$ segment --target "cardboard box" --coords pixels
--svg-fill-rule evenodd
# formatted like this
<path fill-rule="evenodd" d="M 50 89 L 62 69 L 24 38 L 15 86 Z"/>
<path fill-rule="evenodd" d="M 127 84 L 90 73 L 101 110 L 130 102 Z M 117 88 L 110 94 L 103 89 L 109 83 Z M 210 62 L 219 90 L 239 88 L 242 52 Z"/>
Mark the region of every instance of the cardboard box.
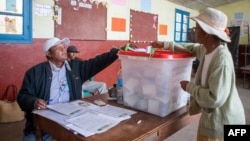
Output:
<path fill-rule="evenodd" d="M 191 74 L 192 65 L 194 58 L 191 54 L 187 53 L 178 54 L 174 54 L 168 51 L 157 51 L 152 55 L 146 53 L 138 52 L 124 51 L 119 52 L 119 59 L 121 60 L 122 68 L 123 87 L 123 91 L 124 105 L 156 115 L 163 117 L 182 107 L 186 105 L 189 98 L 189 94 L 182 90 L 180 84 L 180 80 L 190 80 Z"/>

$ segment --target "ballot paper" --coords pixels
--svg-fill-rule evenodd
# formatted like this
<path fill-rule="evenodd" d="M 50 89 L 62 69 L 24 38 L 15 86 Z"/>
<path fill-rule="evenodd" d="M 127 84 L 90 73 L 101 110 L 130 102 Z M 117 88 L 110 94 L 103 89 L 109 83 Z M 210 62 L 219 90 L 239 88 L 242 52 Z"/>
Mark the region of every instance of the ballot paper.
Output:
<path fill-rule="evenodd" d="M 65 103 L 50 105 L 48 105 L 50 108 L 43 110 L 34 110 L 33 113 L 42 116 L 51 120 L 59 124 L 71 132 L 75 134 L 80 134 L 86 137 L 88 137 L 95 134 L 104 132 L 115 126 L 121 122 L 121 121 L 126 120 L 131 118 L 131 115 L 135 114 L 136 112 L 131 110 L 127 110 L 127 109 L 109 105 L 101 106 L 101 107 L 86 101 L 78 100 L 77 99 L 76 101 Z M 70 108 L 75 108 L 73 109 L 68 109 Z"/>
<path fill-rule="evenodd" d="M 78 105 L 76 105 L 72 103 L 59 103 L 57 104 L 47 105 L 47 109 L 48 108 L 62 114 L 67 115 L 71 115 L 81 111 L 81 110 L 84 108 Z"/>
<path fill-rule="evenodd" d="M 136 49 L 129 47 L 128 46 L 128 50 L 135 52 L 145 52 L 146 54 L 147 50 L 144 48 L 134 48 Z"/>
<path fill-rule="evenodd" d="M 96 133 L 100 133 L 104 132 L 117 125 L 120 121 L 117 120 L 112 117 L 106 116 L 106 115 L 91 111 L 92 112 L 88 112 L 76 117 L 68 119 L 66 121 L 77 127 L 81 128 L 80 129 Z M 71 128 L 73 128 L 77 133 L 78 129 L 72 126 Z"/>
<path fill-rule="evenodd" d="M 135 111 L 126 109 L 124 108 L 119 107 L 110 105 L 109 104 L 101 107 L 99 107 L 96 109 L 94 110 L 96 111 L 103 114 L 116 118 L 125 118 L 130 116 L 136 113 Z"/>
<path fill-rule="evenodd" d="M 100 107 L 93 104 L 85 101 L 79 100 L 75 100 L 77 101 L 69 102 L 72 104 L 76 106 L 79 106 L 83 108 L 82 110 L 71 115 L 67 115 L 59 113 L 60 112 L 56 112 L 53 110 L 48 109 L 42 110 L 34 110 L 33 113 L 42 116 L 51 120 L 59 124 L 71 132 L 75 134 L 80 134 L 86 137 L 96 134 L 95 132 L 90 132 L 92 131 L 85 130 L 73 125 L 68 122 L 67 123 L 67 119 L 73 118 L 83 114 L 87 112 L 97 108 L 98 107 Z M 67 104 L 66 105 L 67 107 Z"/>
<path fill-rule="evenodd" d="M 75 112 L 74 114 L 68 115 L 62 114 L 58 112 L 57 112 L 54 110 L 49 109 L 41 110 L 33 110 L 33 113 L 47 118 L 60 124 L 67 124 L 66 119 L 67 119 L 71 118 L 76 117 L 94 109 L 98 108 L 100 106 L 97 106 L 94 104 L 84 101 L 80 100 L 75 100 L 77 101 L 69 102 L 72 104 L 78 107 L 80 107 L 82 108 L 81 111 Z M 66 107 L 62 107 L 60 108 L 64 108 Z M 67 103 L 66 106 L 68 105 Z"/>
<path fill-rule="evenodd" d="M 32 112 L 35 114 L 37 114 L 44 117 L 49 119 L 59 124 L 63 127 L 70 131 L 71 132 L 75 134 L 80 134 L 86 137 L 96 134 L 95 132 L 90 132 L 92 131 L 85 130 L 73 125 L 68 122 L 67 123 L 67 119 L 75 117 L 78 117 L 76 116 L 67 116 L 51 110 L 36 110 Z"/>

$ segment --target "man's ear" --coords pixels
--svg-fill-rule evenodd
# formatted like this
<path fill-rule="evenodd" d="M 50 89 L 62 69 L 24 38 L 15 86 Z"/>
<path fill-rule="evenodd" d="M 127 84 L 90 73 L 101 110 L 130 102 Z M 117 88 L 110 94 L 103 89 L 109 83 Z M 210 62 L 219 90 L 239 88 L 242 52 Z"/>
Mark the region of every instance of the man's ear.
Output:
<path fill-rule="evenodd" d="M 47 57 L 51 57 L 51 53 L 48 51 L 47 50 L 46 55 Z"/>

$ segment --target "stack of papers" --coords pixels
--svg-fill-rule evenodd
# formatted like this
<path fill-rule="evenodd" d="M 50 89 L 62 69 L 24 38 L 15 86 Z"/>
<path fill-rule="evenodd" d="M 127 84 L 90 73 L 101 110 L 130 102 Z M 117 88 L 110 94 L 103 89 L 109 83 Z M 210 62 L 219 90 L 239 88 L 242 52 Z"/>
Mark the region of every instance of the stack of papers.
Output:
<path fill-rule="evenodd" d="M 126 117 L 130 117 L 130 115 L 132 115 L 136 113 L 135 111 L 130 110 L 114 106 L 110 105 L 106 105 L 106 106 L 96 108 L 95 111 L 96 111 L 103 114 L 119 119 Z"/>
<path fill-rule="evenodd" d="M 65 115 L 72 115 L 82 110 L 84 107 L 82 107 L 73 103 L 58 103 L 60 104 L 47 105 L 47 109 L 48 108 L 55 111 Z"/>
<path fill-rule="evenodd" d="M 64 127 L 76 134 L 80 134 L 86 137 L 99 133 L 102 133 L 110 129 L 118 124 L 122 121 L 131 118 L 131 115 L 135 114 L 137 112 L 130 110 L 110 105 L 106 105 L 101 107 L 85 101 L 79 100 L 71 102 L 55 104 L 53 105 L 48 105 L 48 109 L 44 110 L 34 110 L 33 113 L 36 114 L 40 115 L 47 118 L 60 124 Z"/>
<path fill-rule="evenodd" d="M 66 121 L 84 130 L 86 130 L 95 133 L 101 133 L 108 130 L 109 129 L 113 127 L 119 123 L 121 121 L 115 120 L 115 119 L 105 115 L 92 112 L 88 112 L 86 113 L 81 115 L 73 118 L 67 119 Z M 75 127 L 74 129 L 76 130 Z"/>

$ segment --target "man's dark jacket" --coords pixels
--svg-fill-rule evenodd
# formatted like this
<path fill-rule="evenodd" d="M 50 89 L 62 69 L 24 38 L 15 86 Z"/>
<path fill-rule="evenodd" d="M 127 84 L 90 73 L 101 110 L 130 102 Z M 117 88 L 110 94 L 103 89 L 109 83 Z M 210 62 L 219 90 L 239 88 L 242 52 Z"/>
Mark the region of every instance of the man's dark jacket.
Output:
<path fill-rule="evenodd" d="M 17 101 L 21 109 L 26 113 L 25 117 L 26 119 L 26 123 L 24 131 L 25 135 L 35 131 L 33 123 L 33 116 L 32 111 L 34 108 L 34 103 L 36 99 L 44 99 L 45 101 L 49 100 L 50 96 L 50 90 L 52 78 L 52 71 L 49 62 L 47 61 L 34 66 L 26 72 L 24 78 L 22 86 L 18 95 L 17 96 Z M 119 50 L 114 48 L 109 52 L 99 55 L 92 59 L 82 61 L 80 60 L 73 60 L 69 62 L 70 70 L 66 67 L 66 73 L 67 81 L 69 86 L 70 100 L 74 100 L 82 98 L 82 84 L 91 77 L 104 69 L 111 64 L 118 58 L 117 54 Z"/>

